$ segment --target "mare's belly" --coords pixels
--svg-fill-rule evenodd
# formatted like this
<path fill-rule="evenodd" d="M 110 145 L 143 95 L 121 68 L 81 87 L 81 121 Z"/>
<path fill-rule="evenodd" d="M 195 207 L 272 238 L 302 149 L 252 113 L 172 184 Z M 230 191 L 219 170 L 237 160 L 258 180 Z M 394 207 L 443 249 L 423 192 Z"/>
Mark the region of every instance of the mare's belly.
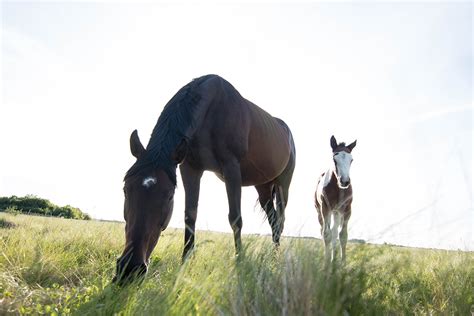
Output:
<path fill-rule="evenodd" d="M 242 186 L 253 186 L 267 183 L 273 180 L 279 176 L 283 171 L 287 164 L 281 166 L 280 168 L 276 168 L 272 170 L 269 170 L 268 166 L 256 166 L 253 162 L 243 159 L 241 162 L 241 168 Z M 213 169 L 215 170 L 211 170 L 221 181 L 225 181 L 224 177 L 221 170 Z"/>
<path fill-rule="evenodd" d="M 285 169 L 289 159 L 289 153 L 286 157 L 281 157 L 280 159 L 276 159 L 273 157 L 268 157 L 267 159 L 263 159 L 260 157 L 256 160 L 250 159 L 246 157 L 241 160 L 241 166 L 242 184 L 243 186 L 258 185 L 270 182 L 279 176 Z"/>

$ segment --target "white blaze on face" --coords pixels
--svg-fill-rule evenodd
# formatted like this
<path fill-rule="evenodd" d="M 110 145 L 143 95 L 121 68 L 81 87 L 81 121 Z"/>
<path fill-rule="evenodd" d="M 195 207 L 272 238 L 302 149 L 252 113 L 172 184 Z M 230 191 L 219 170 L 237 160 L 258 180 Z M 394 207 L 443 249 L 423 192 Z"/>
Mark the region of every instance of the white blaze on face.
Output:
<path fill-rule="evenodd" d="M 343 182 L 345 184 L 350 182 L 350 168 L 352 160 L 352 155 L 349 153 L 342 151 L 343 152 L 338 152 L 334 154 L 334 158 L 336 169 L 337 170 L 336 174 L 338 181 L 338 185 L 342 188 L 346 188 L 349 186 L 347 185 L 342 185 Z"/>
<path fill-rule="evenodd" d="M 142 183 L 142 184 L 144 187 L 149 188 L 157 183 L 157 179 L 153 177 L 150 176 L 145 178 L 144 179 Z"/>

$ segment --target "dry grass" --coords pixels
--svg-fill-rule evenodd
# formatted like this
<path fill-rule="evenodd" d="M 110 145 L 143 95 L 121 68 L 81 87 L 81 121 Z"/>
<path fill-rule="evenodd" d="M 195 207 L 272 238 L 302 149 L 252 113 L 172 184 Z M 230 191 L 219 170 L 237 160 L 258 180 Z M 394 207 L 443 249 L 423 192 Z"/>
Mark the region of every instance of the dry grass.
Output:
<path fill-rule="evenodd" d="M 0 313 L 43 314 L 122 314 L 221 315 L 339 315 L 347 313 L 354 315 L 416 314 L 421 315 L 435 314 L 468 315 L 474 302 L 474 254 L 466 252 L 429 250 L 353 244 L 349 245 L 347 266 L 342 267 L 337 265 L 324 269 L 322 262 L 322 245 L 319 240 L 291 238 L 284 238 L 279 251 L 275 251 L 268 237 L 248 236 L 243 238 L 244 252 L 235 258 L 231 235 L 198 231 L 196 252 L 184 265 L 180 264 L 183 238 L 181 230 L 166 230 L 153 254 L 149 273 L 142 283 L 119 288 L 109 283 L 113 275 L 115 260 L 121 252 L 123 243 L 123 224 L 92 221 L 82 221 L 19 215 L 0 214 L 0 224 Z"/>

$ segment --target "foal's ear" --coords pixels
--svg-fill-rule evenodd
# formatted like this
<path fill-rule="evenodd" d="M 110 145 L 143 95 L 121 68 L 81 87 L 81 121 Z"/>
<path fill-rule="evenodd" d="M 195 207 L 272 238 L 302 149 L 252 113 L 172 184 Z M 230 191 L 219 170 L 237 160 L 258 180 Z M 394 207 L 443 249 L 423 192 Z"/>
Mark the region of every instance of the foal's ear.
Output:
<path fill-rule="evenodd" d="M 337 142 L 334 136 L 331 136 L 330 143 L 333 150 L 335 150 L 335 149 L 337 146 Z"/>
<path fill-rule="evenodd" d="M 356 145 L 357 140 L 354 141 L 354 142 L 347 146 L 347 148 L 349 149 L 350 153 Z"/>
<path fill-rule="evenodd" d="M 183 162 L 186 156 L 188 149 L 188 144 L 186 140 L 186 139 L 183 138 L 172 154 L 171 158 L 175 163 L 179 164 Z"/>
<path fill-rule="evenodd" d="M 131 135 L 130 138 L 130 147 L 132 155 L 138 159 L 140 158 L 145 151 L 145 150 L 139 139 L 137 130 L 134 130 Z"/>

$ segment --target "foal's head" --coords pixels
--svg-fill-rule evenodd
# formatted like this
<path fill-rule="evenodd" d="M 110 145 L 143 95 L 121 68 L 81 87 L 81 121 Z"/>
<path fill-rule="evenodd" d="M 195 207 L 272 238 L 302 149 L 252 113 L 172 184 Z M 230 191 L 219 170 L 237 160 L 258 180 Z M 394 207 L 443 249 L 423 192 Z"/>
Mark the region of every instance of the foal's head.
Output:
<path fill-rule="evenodd" d="M 339 188 L 343 189 L 347 189 L 350 184 L 350 168 L 353 160 L 351 153 L 353 149 L 356 145 L 356 141 L 346 146 L 344 142 L 338 144 L 334 136 L 332 136 L 330 140 L 331 147 L 332 147 L 335 172 Z"/>

